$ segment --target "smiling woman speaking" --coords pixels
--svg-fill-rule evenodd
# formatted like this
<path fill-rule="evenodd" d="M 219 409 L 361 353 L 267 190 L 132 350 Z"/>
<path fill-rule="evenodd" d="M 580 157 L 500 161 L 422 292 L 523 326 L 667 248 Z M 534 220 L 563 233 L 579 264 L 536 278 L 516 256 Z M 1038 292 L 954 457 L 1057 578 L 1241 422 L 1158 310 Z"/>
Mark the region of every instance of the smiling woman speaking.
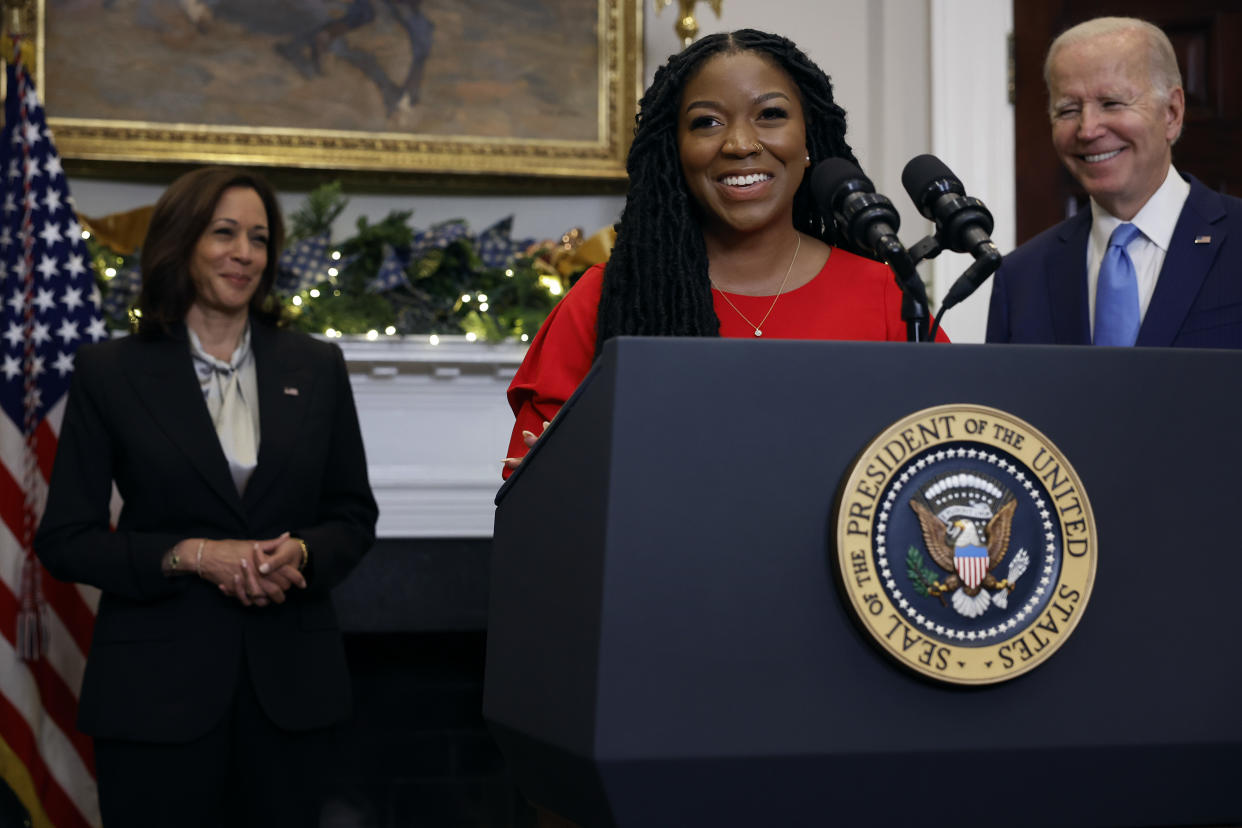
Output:
<path fill-rule="evenodd" d="M 280 306 L 270 294 L 284 231 L 276 197 L 267 182 L 253 173 L 211 167 L 186 174 L 173 183 L 155 206 L 143 252 L 138 334 L 82 348 L 78 352 L 45 512 L 35 543 L 40 559 L 57 579 L 94 585 L 102 591 L 79 704 L 78 728 L 93 737 L 102 816 L 105 826 L 318 825 L 317 776 L 332 754 L 332 726 L 348 715 L 351 695 L 343 648 L 329 593 L 373 543 L 377 510 L 369 486 L 359 426 L 343 357 L 336 346 L 276 327 Z M 109 510 L 113 481 L 124 503 L 113 532 Z"/>
<path fill-rule="evenodd" d="M 907 340 L 899 290 L 887 266 L 844 250 L 831 216 L 820 211 L 811 194 L 808 169 L 830 156 L 857 162 L 845 138 L 845 112 L 834 102 L 830 78 L 787 38 L 754 30 L 707 36 L 668 59 L 642 98 L 635 136 L 627 161 L 630 186 L 611 261 L 586 272 L 546 319 L 507 393 L 516 418 L 504 471 L 508 476 L 585 375 L 607 339 L 620 335 L 709 336 L 800 339 Z"/>

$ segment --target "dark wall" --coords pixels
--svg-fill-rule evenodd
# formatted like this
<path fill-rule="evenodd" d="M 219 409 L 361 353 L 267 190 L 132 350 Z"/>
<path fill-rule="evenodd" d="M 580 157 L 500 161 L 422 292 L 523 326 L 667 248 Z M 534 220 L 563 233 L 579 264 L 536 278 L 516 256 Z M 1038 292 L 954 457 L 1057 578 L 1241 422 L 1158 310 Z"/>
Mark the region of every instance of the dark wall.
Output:
<path fill-rule="evenodd" d="M 380 539 L 345 581 L 332 593 L 341 628 L 348 633 L 425 632 L 482 630 L 486 628 L 488 577 L 491 539 Z"/>
<path fill-rule="evenodd" d="M 421 540 L 381 540 L 334 595 L 352 672 L 354 692 L 354 719 L 341 730 L 341 763 L 327 789 L 323 828 L 355 828 L 361 826 L 510 826 L 524 828 L 534 825 L 534 813 L 518 791 L 481 716 L 490 539 Z"/>

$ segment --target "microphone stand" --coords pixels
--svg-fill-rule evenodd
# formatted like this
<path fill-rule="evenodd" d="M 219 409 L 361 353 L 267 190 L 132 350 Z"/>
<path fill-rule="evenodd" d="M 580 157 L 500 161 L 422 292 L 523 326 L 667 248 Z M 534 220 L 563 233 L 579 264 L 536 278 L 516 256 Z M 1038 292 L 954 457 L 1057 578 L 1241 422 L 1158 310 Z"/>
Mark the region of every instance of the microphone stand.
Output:
<path fill-rule="evenodd" d="M 946 297 L 932 327 L 932 336 L 939 328 L 939 320 L 945 312 L 966 297 L 989 276 L 999 268 L 1003 258 L 990 242 L 988 254 L 975 259 L 967 269 L 955 280 L 954 288 L 969 285 L 961 296 L 953 295 L 957 292 L 952 289 Z M 933 259 L 944 249 L 935 237 L 930 234 L 908 249 L 910 262 L 915 266 L 925 259 Z M 905 315 L 903 299 L 903 320 Z M 907 291 L 906 300 L 911 296 Z"/>
<path fill-rule="evenodd" d="M 904 292 L 903 295 L 901 315 L 907 326 L 907 342 L 924 342 L 929 341 L 928 308 L 909 292 Z"/>
<path fill-rule="evenodd" d="M 913 256 L 913 250 L 907 251 L 896 239 L 894 235 L 884 239 L 881 247 L 882 257 L 894 273 L 895 279 L 903 295 L 901 315 L 906 324 L 908 342 L 928 342 L 929 324 L 929 314 L 925 289 L 915 267 L 920 259 Z"/>

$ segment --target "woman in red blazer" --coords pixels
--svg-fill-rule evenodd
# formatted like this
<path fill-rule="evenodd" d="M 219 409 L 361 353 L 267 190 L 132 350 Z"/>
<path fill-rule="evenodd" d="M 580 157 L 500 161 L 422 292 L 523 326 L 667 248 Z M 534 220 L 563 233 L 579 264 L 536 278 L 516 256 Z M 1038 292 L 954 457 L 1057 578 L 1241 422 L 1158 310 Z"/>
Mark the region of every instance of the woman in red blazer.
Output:
<path fill-rule="evenodd" d="M 845 139 L 845 113 L 834 101 L 830 79 L 788 39 L 751 29 L 701 38 L 660 68 L 643 98 L 628 162 L 629 190 L 610 262 L 587 271 L 555 308 L 537 334 L 507 393 L 516 418 L 503 474 L 508 476 L 588 371 L 606 339 L 620 335 L 882 340 L 906 340 L 899 290 L 887 266 L 847 251 L 830 215 L 820 210 L 811 193 L 809 168 L 828 157 L 856 161 Z"/>
<path fill-rule="evenodd" d="M 102 815 L 106 826 L 318 825 L 315 778 L 332 751 L 332 727 L 350 713 L 349 678 L 330 593 L 373 542 L 377 510 L 369 486 L 359 426 L 343 357 L 337 347 L 276 327 L 280 307 L 270 295 L 282 239 L 282 222 L 275 194 L 264 180 L 250 172 L 208 167 L 180 177 L 157 202 L 144 248 L 138 334 L 80 349 L 36 551 L 55 578 L 97 586 L 102 592 L 80 699 L 78 727 L 93 737 Z M 124 503 L 114 531 L 108 524 L 113 480 Z"/>

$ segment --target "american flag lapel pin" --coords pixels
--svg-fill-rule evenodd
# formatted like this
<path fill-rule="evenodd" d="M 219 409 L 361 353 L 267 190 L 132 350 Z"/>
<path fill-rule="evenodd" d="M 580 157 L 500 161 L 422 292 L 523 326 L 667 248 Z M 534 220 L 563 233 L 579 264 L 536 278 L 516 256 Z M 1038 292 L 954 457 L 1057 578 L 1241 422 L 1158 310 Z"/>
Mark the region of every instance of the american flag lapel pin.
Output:
<path fill-rule="evenodd" d="M 286 395 L 295 397 L 299 395 L 299 391 L 297 387 L 287 386 L 283 388 L 283 393 Z"/>
<path fill-rule="evenodd" d="M 1201 244 L 1210 244 L 1212 236 L 1208 235 L 1197 235 L 1194 240 L 1194 244 L 1198 245 Z"/>

